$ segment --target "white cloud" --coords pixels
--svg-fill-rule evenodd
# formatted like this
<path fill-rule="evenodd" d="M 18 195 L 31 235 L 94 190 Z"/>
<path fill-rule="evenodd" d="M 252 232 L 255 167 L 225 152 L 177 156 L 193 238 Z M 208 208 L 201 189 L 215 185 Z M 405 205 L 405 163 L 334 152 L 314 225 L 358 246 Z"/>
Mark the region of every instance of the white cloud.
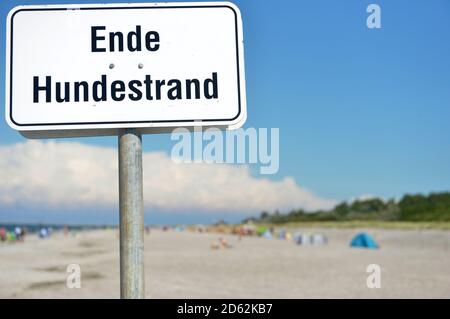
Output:
<path fill-rule="evenodd" d="M 108 206 L 118 205 L 117 149 L 66 142 L 54 142 L 28 141 L 26 142 L 0 147 L 0 205 L 27 205 L 51 207 Z M 299 208 L 310 210 L 329 208 L 337 203 L 333 200 L 322 199 L 311 192 L 298 186 L 292 177 L 287 177 L 280 181 L 256 178 L 251 175 L 248 166 L 236 166 L 225 164 L 175 164 L 166 153 L 159 152 L 144 153 L 144 196 L 145 206 L 166 210 L 187 210 L 249 212 L 264 210 Z"/>

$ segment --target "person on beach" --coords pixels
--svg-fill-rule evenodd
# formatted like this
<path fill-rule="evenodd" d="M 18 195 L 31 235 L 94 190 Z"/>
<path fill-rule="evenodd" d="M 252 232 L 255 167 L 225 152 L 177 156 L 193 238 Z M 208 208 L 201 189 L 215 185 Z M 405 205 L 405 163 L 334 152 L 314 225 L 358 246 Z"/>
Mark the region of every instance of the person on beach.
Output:
<path fill-rule="evenodd" d="M 0 241 L 4 242 L 5 241 L 7 240 L 7 234 L 6 229 L 5 227 L 1 227 L 0 230 Z"/>
<path fill-rule="evenodd" d="M 6 240 L 9 242 L 14 242 L 16 241 L 16 237 L 14 232 L 7 232 L 6 235 Z"/>
<path fill-rule="evenodd" d="M 233 246 L 227 242 L 225 238 L 220 237 L 218 241 L 219 242 L 213 242 L 211 245 L 211 249 L 216 250 L 221 249 L 225 249 L 232 248 Z"/>
<path fill-rule="evenodd" d="M 48 228 L 42 227 L 44 228 L 41 228 L 39 232 L 39 236 L 40 238 L 44 238 L 48 237 L 49 233 L 47 229 Z"/>
<path fill-rule="evenodd" d="M 14 230 L 15 237 L 17 241 L 23 241 L 24 237 L 23 229 L 21 227 L 17 226 L 16 226 Z"/>
<path fill-rule="evenodd" d="M 219 240 L 221 247 L 225 249 L 230 248 L 232 248 L 232 245 L 227 242 L 226 239 L 225 239 L 221 237 L 220 239 L 219 237 Z"/>

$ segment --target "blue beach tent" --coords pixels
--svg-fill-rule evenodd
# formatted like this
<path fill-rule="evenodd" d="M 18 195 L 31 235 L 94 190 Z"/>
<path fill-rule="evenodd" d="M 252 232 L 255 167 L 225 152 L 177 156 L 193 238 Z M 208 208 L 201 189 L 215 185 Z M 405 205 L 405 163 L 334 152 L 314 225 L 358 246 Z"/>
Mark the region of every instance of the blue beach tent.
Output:
<path fill-rule="evenodd" d="M 380 247 L 378 245 L 370 235 L 366 233 L 358 233 L 352 240 L 350 244 L 351 247 L 358 247 L 363 248 L 376 249 Z"/>

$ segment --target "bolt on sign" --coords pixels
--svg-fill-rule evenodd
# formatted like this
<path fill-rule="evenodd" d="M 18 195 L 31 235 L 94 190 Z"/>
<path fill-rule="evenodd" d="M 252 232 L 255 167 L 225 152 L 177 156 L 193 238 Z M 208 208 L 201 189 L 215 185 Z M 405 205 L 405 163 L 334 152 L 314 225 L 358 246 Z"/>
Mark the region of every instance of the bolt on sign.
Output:
<path fill-rule="evenodd" d="M 242 22 L 239 9 L 232 3 L 225 2 L 203 3 L 158 3 L 19 6 L 10 11 L 7 18 L 6 119 L 10 126 L 28 137 L 36 138 L 103 135 L 115 135 L 122 128 L 138 128 L 143 133 L 167 132 L 176 127 L 215 127 L 231 129 L 240 127 L 246 120 L 246 105 Z"/>

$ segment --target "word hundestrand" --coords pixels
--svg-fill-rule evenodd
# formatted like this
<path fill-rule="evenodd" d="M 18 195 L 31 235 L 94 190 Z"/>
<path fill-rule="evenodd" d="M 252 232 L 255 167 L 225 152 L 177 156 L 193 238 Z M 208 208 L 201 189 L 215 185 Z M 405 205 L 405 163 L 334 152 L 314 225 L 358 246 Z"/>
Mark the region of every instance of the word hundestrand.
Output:
<path fill-rule="evenodd" d="M 127 82 L 120 80 L 115 80 L 109 83 L 107 75 L 101 75 L 100 79 L 91 83 L 86 81 L 64 82 L 53 81 L 52 76 L 45 76 L 44 82 L 39 76 L 33 76 L 33 102 L 38 103 L 43 101 L 50 103 L 54 101 L 59 103 L 70 102 L 88 102 L 92 99 L 94 102 L 98 102 L 111 100 L 116 101 L 122 101 L 126 99 L 131 101 L 150 100 L 160 100 L 166 98 L 170 100 L 189 99 L 200 99 L 203 97 L 207 99 L 218 99 L 218 77 L 216 72 L 212 72 L 211 77 L 201 80 L 195 78 L 183 80 L 175 79 L 166 80 L 152 79 L 151 75 L 146 74 L 143 80 L 132 80 Z"/>

